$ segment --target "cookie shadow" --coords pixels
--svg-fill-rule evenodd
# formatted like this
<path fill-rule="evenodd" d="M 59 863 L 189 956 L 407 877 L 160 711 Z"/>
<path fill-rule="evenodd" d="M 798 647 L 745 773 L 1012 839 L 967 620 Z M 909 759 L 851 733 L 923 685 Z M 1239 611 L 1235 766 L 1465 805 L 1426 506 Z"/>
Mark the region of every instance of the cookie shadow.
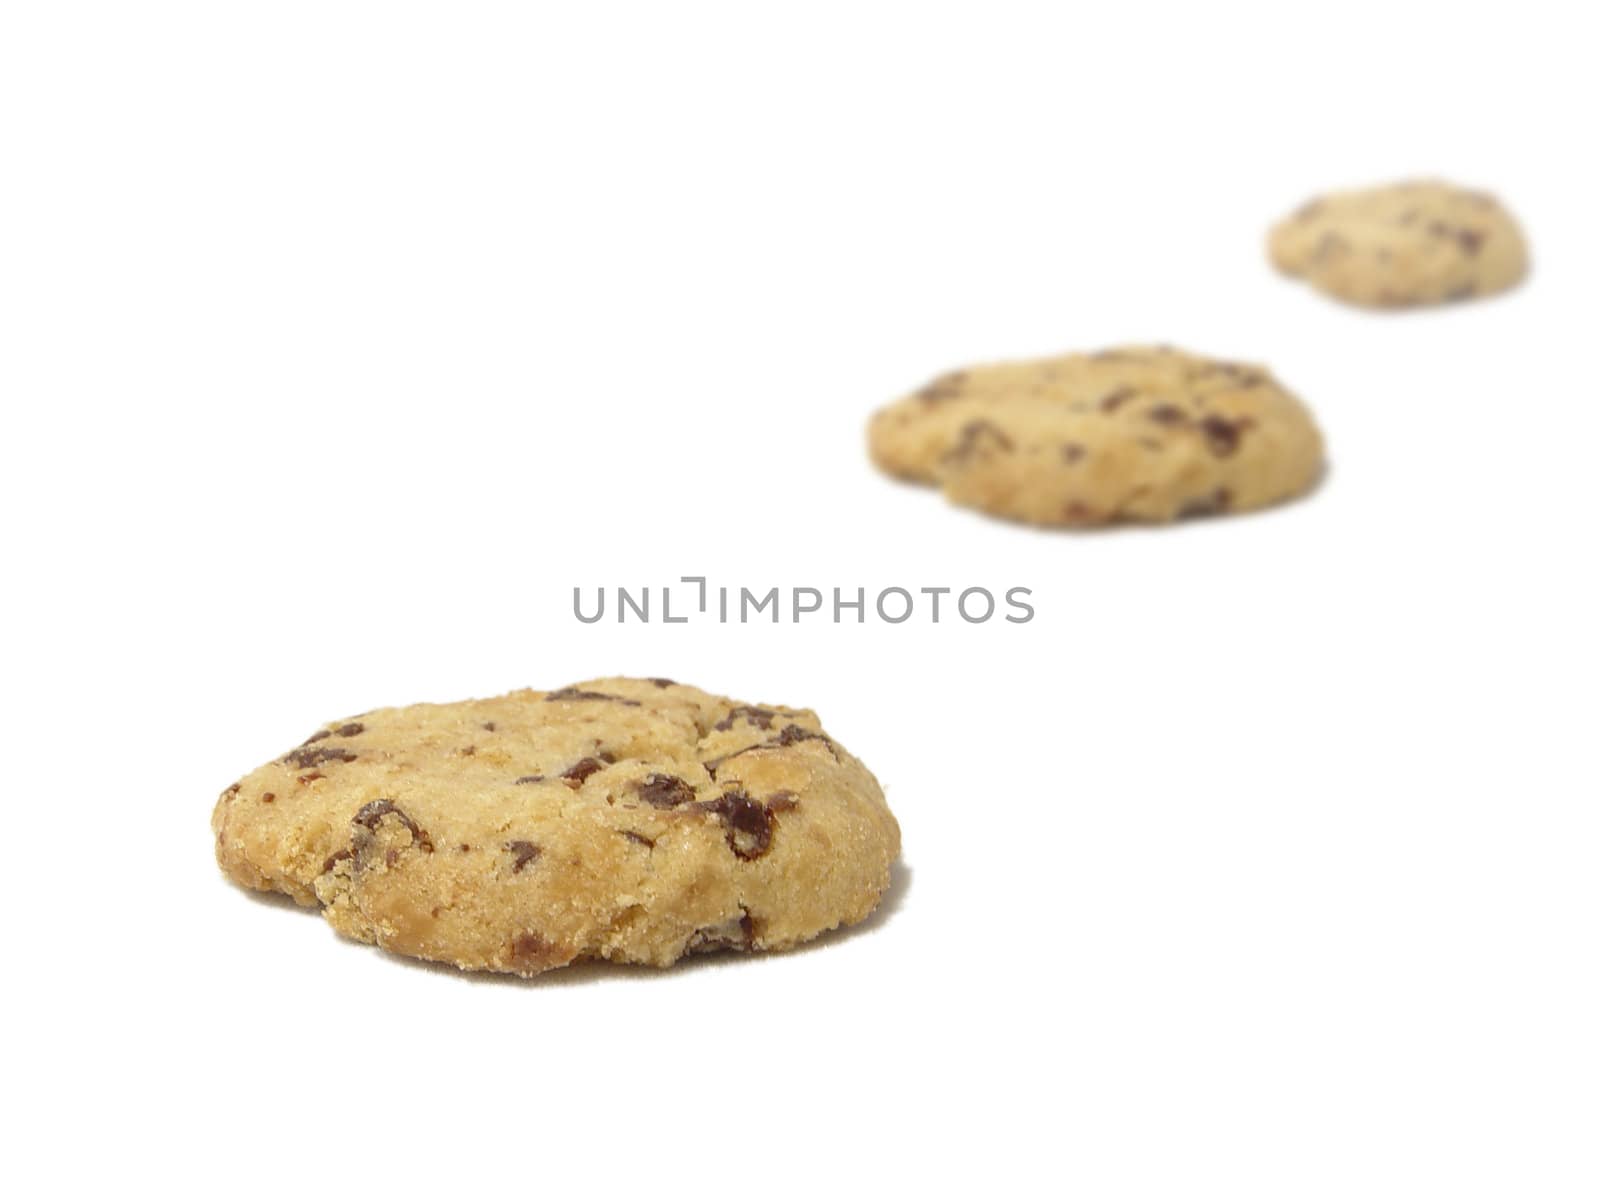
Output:
<path fill-rule="evenodd" d="M 374 946 L 366 948 L 403 969 L 451 976 L 473 986 L 538 989 L 592 985 L 599 982 L 620 980 L 636 983 L 664 983 L 687 972 L 760 969 L 763 961 L 800 957 L 825 950 L 828 946 L 876 933 L 900 910 L 911 887 L 913 870 L 901 860 L 890 867 L 890 882 L 876 909 L 866 919 L 850 927 L 833 929 L 799 946 L 783 951 L 752 953 L 726 951 L 693 955 L 666 968 L 592 960 L 577 963 L 530 978 L 491 972 L 463 970 L 452 965 L 395 955 Z"/>

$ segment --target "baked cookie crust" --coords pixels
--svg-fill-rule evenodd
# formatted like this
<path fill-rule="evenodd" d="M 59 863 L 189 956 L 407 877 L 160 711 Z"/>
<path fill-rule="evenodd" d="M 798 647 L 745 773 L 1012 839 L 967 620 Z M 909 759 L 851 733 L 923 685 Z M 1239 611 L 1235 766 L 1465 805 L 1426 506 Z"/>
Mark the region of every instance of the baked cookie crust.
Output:
<path fill-rule="evenodd" d="M 1200 357 L 1171 347 L 1127 346 L 1090 353 L 973 367 L 943 375 L 873 415 L 867 432 L 871 459 L 893 477 L 940 486 L 951 501 L 999 516 L 1044 526 L 1090 527 L 1125 522 L 1166 522 L 1182 517 L 1265 508 L 1312 488 L 1323 470 L 1323 440 L 1307 408 L 1261 367 Z"/>
<path fill-rule="evenodd" d="M 687 954 L 715 950 L 782 950 L 867 917 L 885 893 L 900 846 L 900 831 L 871 772 L 826 733 L 810 710 L 744 704 L 663 679 L 603 678 L 552 691 L 524 690 L 489 699 L 382 709 L 325 725 L 300 746 L 249 774 L 220 794 L 212 816 L 217 861 L 233 882 L 317 907 L 340 934 L 404 955 L 480 970 L 529 976 L 584 959 L 667 966 Z"/>
<path fill-rule="evenodd" d="M 1332 193 L 1311 200 L 1270 230 L 1268 255 L 1280 272 L 1303 279 L 1321 292 L 1351 304 L 1375 308 L 1398 308 L 1438 304 L 1504 292 L 1522 280 L 1528 271 L 1528 247 L 1518 224 L 1494 196 L 1434 179 Z"/>

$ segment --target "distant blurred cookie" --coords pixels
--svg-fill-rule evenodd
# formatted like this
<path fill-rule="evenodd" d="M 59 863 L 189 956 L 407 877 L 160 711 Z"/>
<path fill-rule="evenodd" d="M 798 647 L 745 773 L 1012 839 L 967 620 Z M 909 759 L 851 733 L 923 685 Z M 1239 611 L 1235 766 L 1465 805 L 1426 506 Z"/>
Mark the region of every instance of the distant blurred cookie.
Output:
<path fill-rule="evenodd" d="M 1272 229 L 1268 244 L 1270 258 L 1282 272 L 1302 278 L 1320 291 L 1356 305 L 1385 308 L 1435 304 L 1496 293 L 1511 288 L 1527 274 L 1528 256 L 1525 240 L 1515 221 L 1493 196 L 1434 181 L 1422 181 L 1330 194 L 1312 200 Z"/>
<path fill-rule="evenodd" d="M 1209 359 L 1164 347 L 1127 347 L 1099 352 L 975 367 L 946 374 L 875 414 L 868 429 L 870 455 L 881 469 L 900 478 L 939 485 L 953 502 L 1040 526 L 1093 526 L 1121 522 L 1162 522 L 1181 517 L 1261 508 L 1303 493 L 1313 486 L 1322 471 L 1324 444 L 1304 405 L 1259 367 Z"/>
<path fill-rule="evenodd" d="M 218 862 L 236 883 L 318 906 L 339 933 L 402 954 L 474 969 L 529 975 L 587 958 L 666 966 L 686 954 L 721 949 L 779 951 L 867 917 L 887 889 L 900 831 L 871 772 L 826 734 L 812 711 L 742 704 L 667 680 L 608 678 L 548 692 L 525 690 L 490 699 L 383 709 L 333 724 L 222 792 L 212 818 Z"/>

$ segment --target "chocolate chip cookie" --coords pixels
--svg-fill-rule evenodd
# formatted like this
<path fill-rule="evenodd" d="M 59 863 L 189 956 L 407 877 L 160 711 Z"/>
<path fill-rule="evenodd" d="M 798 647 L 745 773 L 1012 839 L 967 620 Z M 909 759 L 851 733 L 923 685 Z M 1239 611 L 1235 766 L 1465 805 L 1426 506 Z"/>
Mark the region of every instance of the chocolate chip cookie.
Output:
<path fill-rule="evenodd" d="M 885 892 L 901 841 L 898 826 L 872 773 L 826 733 L 810 710 L 743 704 L 664 679 L 607 678 L 550 691 L 522 690 L 491 699 L 382 709 L 323 726 L 302 744 L 224 790 L 211 817 L 218 861 L 234 882 L 318 906 L 339 933 L 403 955 L 526 977 L 587 958 L 665 966 L 690 953 L 717 950 L 782 950 L 867 917 Z"/>
<path fill-rule="evenodd" d="M 1125 347 L 1092 353 L 975 367 L 948 373 L 874 414 L 869 427 L 869 450 L 877 466 L 896 477 L 940 486 L 951 501 L 1004 517 L 1045 526 L 1097 526 L 1120 522 L 1165 522 L 1176 518 L 1262 508 L 1310 490 L 1323 469 L 1323 441 L 1307 408 L 1260 367 L 1209 359 L 1165 347 Z"/>
<path fill-rule="evenodd" d="M 1492 294 L 1511 288 L 1525 276 L 1528 264 L 1527 246 L 1517 223 L 1493 196 L 1435 181 L 1420 181 L 1330 194 L 1314 199 L 1274 227 L 1267 240 L 1270 259 L 1283 273 L 1303 278 L 1320 291 L 1352 304 L 1381 308 L 1428 305 Z"/>

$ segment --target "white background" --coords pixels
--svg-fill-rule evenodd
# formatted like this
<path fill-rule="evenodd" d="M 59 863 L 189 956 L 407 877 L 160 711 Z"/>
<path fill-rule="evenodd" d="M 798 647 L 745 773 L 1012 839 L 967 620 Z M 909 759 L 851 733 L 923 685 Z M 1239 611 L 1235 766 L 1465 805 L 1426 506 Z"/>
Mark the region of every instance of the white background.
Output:
<path fill-rule="evenodd" d="M 1593 1197 L 1600 1189 L 1597 910 L 1594 311 L 1600 232 L 1592 30 L 1582 4 L 803 5 L 83 4 L 55 0 L 0 9 L 0 399 L 4 404 L 7 1049 L 8 1169 L 49 1193 L 87 1182 L 230 1194 L 653 1194 L 1058 1193 L 1086 1197 Z M 332 717 L 380 705 L 551 686 L 609 672 L 669 675 L 742 698 L 811 706 L 879 775 L 905 830 L 905 867 L 882 917 L 793 956 L 701 962 L 665 973 L 584 967 L 528 983 L 473 980 L 341 942 L 313 915 L 245 897 L 215 871 L 207 816 L 220 788 Z M 1268 364 L 1319 413 L 1333 469 L 1314 497 L 1271 514 L 1094 535 L 1037 532 L 984 519 L 873 473 L 861 437 L 870 410 L 951 365 L 1148 339 Z M 1269 271 L 1265 227 L 1317 189 L 1433 173 L 1499 192 L 1529 229 L 1535 273 L 1505 299 L 1382 317 L 1339 307 Z M 570 589 L 667 583 L 687 573 L 739 587 L 1031 586 L 1039 616 L 1029 625 L 578 625 Z"/>

